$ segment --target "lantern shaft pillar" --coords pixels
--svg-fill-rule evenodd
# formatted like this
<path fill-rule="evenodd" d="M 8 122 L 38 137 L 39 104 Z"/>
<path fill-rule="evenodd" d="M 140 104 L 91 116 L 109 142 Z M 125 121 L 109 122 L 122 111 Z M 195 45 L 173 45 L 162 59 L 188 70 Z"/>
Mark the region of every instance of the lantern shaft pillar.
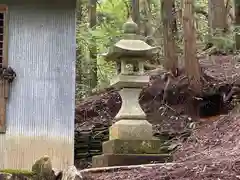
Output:
<path fill-rule="evenodd" d="M 142 109 L 141 108 L 138 102 L 141 89 L 137 88 L 123 88 L 123 89 L 119 91 L 119 93 L 122 99 L 122 105 L 120 110 L 116 116 L 115 119 L 118 121 L 110 127 L 109 135 L 109 139 L 112 140 L 116 139 L 127 140 L 151 140 L 153 132 L 152 131 L 152 125 L 146 120 L 146 116 Z"/>

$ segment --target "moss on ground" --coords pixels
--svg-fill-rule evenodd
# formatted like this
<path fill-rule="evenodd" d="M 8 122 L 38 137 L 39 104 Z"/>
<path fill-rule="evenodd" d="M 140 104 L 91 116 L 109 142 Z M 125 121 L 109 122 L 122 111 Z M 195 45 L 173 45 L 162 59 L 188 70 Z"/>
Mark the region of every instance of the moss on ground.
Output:
<path fill-rule="evenodd" d="M 14 175 L 21 175 L 29 177 L 32 177 L 35 173 L 31 171 L 25 170 L 11 169 L 2 169 L 4 170 L 0 170 L 0 172 L 4 173 L 8 173 Z"/>

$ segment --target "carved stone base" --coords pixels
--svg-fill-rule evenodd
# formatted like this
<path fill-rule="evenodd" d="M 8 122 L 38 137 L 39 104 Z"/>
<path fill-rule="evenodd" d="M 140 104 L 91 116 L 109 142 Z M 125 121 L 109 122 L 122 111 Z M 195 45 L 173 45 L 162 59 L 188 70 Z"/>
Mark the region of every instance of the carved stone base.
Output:
<path fill-rule="evenodd" d="M 160 140 L 126 140 L 114 139 L 116 140 L 111 140 L 104 142 L 102 146 L 103 148 L 103 154 L 157 154 L 164 153 L 162 150 L 162 141 Z"/>
<path fill-rule="evenodd" d="M 110 127 L 109 132 L 109 136 L 110 140 L 116 139 L 129 140 L 151 140 L 152 138 L 153 131 L 152 129 L 152 125 L 146 120 L 130 120 L 124 119 L 115 123 Z"/>
<path fill-rule="evenodd" d="M 167 154 L 102 154 L 104 155 L 95 156 L 93 157 L 92 162 L 92 166 L 94 167 L 98 167 L 117 166 L 136 165 L 144 164 L 148 164 L 152 162 L 164 163 L 165 162 L 170 162 L 172 161 L 172 157 Z"/>

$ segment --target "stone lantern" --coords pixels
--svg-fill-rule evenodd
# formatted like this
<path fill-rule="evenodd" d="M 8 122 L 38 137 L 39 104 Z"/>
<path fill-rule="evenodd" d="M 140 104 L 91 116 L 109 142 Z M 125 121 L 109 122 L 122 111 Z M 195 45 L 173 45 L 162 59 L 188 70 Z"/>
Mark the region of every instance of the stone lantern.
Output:
<path fill-rule="evenodd" d="M 153 139 L 153 134 L 152 125 L 146 120 L 146 116 L 139 104 L 139 96 L 143 86 L 148 84 L 150 76 L 144 75 L 144 62 L 151 59 L 156 53 L 156 47 L 152 47 L 143 41 L 143 37 L 136 34 L 138 30 L 137 24 L 133 22 L 131 18 L 130 18 L 123 26 L 124 35 L 123 38 L 110 48 L 109 52 L 104 55 L 107 61 L 115 61 L 117 65 L 117 69 L 116 76 L 111 81 L 111 86 L 119 89 L 119 93 L 122 99 L 122 106 L 115 118 L 116 123 L 111 126 L 109 130 L 109 141 L 103 143 L 103 155 L 95 156 L 93 158 L 93 167 L 112 166 L 129 165 L 149 163 L 152 161 L 165 162 L 170 156 L 161 153 L 161 141 L 159 140 Z"/>

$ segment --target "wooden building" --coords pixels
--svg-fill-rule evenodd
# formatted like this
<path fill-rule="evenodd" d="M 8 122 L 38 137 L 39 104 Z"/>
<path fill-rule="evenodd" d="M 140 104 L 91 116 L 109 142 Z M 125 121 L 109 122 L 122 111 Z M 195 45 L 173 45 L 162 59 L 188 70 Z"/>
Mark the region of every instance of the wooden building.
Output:
<path fill-rule="evenodd" d="M 75 26 L 75 14 L 76 0 L 0 0 L 0 61 L 3 67 L 9 66 L 16 72 L 16 77 L 11 84 L 6 80 L 1 79 L 0 90 L 0 169 L 30 169 L 35 160 L 45 155 L 49 155 L 53 163 L 53 168 L 62 168 L 73 164 L 74 156 L 73 152 L 74 144 L 74 119 L 75 97 L 75 61 L 76 57 Z"/>

